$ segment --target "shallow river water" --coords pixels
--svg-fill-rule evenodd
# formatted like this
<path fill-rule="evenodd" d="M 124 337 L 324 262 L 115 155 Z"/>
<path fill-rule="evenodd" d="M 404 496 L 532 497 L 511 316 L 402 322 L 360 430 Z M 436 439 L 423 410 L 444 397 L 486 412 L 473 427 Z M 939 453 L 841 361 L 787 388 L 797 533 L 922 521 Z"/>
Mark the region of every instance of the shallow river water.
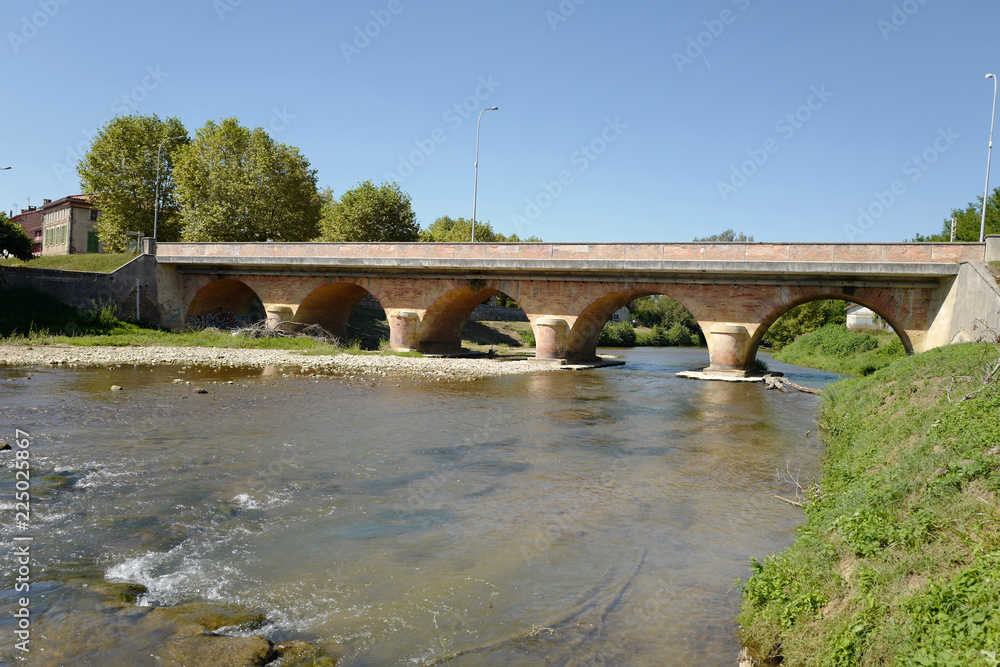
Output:
<path fill-rule="evenodd" d="M 33 477 L 57 472 L 67 483 L 35 486 L 31 527 L 34 577 L 74 562 L 100 567 L 108 579 L 141 583 L 150 589 L 142 604 L 159 606 L 191 601 L 232 602 L 261 610 L 274 622 L 263 630 L 272 639 L 298 638 L 347 647 L 343 665 L 422 665 L 453 651 L 479 648 L 449 665 L 730 665 L 739 649 L 734 618 L 740 600 L 735 580 L 747 576 L 750 557 L 761 558 L 786 546 L 802 512 L 773 497 L 795 495 L 789 473 L 804 484 L 818 473 L 822 448 L 815 423 L 817 397 L 764 391 L 761 386 L 676 379 L 674 372 L 706 365 L 706 350 L 637 349 L 623 352 L 625 368 L 512 376 L 466 382 L 426 382 L 316 378 L 247 371 L 168 368 L 0 368 L 0 439 L 14 443 L 14 428 L 30 433 Z M 8 555 L 0 565 L 0 662 L 14 659 L 15 564 Z M 54 627 L 73 611 L 75 590 L 55 580 L 35 584 L 32 612 Z M 5 555 L 16 535 L 12 457 L 5 455 L 0 500 Z M 801 384 L 821 386 L 837 376 L 769 361 Z M 33 653 L 55 639 L 34 636 Z"/>

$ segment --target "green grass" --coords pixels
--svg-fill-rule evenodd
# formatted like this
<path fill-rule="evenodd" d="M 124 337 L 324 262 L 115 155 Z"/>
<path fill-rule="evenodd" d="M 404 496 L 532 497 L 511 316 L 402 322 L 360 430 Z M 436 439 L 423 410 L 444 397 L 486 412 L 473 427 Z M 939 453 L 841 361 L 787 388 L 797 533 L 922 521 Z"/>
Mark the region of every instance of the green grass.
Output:
<path fill-rule="evenodd" d="M 39 268 L 109 273 L 119 268 L 133 259 L 138 255 L 127 253 L 114 254 L 110 253 L 106 254 L 89 253 L 87 254 L 61 255 L 38 257 L 29 261 L 25 261 L 13 258 L 0 259 L 0 266 Z"/>
<path fill-rule="evenodd" d="M 534 346 L 534 338 L 530 323 L 526 322 L 494 321 L 476 321 L 468 320 L 465 325 L 461 334 L 463 346 L 473 350 L 484 350 L 498 347 L 502 349 L 511 348 L 515 349 Z"/>
<path fill-rule="evenodd" d="M 829 324 L 811 333 L 801 335 L 772 356 L 779 361 L 851 375 L 862 376 L 868 375 L 906 355 L 902 342 L 894 332 L 875 329 L 859 330 L 847 330 L 844 325 Z"/>
<path fill-rule="evenodd" d="M 999 345 L 979 343 L 945 347 L 899 360 L 867 377 L 841 381 L 825 390 L 821 414 L 828 449 L 821 479 L 808 495 L 804 522 L 788 550 L 752 564 L 752 576 L 743 584 L 743 606 L 739 620 L 744 641 L 765 656 L 783 656 L 783 665 L 885 665 L 994 666 L 1000 664 L 1000 455 L 987 453 L 1000 443 L 1000 382 L 982 383 L 985 362 L 998 362 Z M 961 400 L 976 389 L 983 389 L 971 399 Z"/>
<path fill-rule="evenodd" d="M 106 346 L 115 347 L 132 346 L 203 347 L 249 349 L 280 349 L 306 352 L 312 354 L 336 354 L 353 351 L 350 347 L 306 339 L 277 338 L 253 339 L 240 336 L 233 336 L 229 333 L 209 330 L 169 331 L 144 327 L 129 323 L 122 323 L 111 331 L 101 334 L 54 335 L 47 332 L 36 332 L 27 336 L 17 335 L 3 339 L 3 343 L 40 345 L 55 344 L 85 346 Z"/>

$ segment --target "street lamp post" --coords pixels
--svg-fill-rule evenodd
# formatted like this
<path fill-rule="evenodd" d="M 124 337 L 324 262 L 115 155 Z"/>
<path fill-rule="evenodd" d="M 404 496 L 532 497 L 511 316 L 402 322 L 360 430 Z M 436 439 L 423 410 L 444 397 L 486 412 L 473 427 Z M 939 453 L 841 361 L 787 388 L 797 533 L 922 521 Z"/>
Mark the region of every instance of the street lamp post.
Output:
<path fill-rule="evenodd" d="M 153 236 L 154 242 L 157 238 L 158 224 L 159 185 L 160 187 L 160 167 L 162 147 L 168 141 L 187 138 L 185 135 L 164 138 L 159 144 L 157 156 L 157 166 L 154 201 L 154 231 Z"/>
<path fill-rule="evenodd" d="M 992 73 L 988 73 L 985 78 L 994 80 L 994 90 L 993 113 L 991 120 L 991 127 L 988 154 L 986 181 L 986 187 L 984 196 L 981 225 L 980 243 L 985 242 L 985 233 L 986 215 L 989 193 L 990 166 L 991 158 L 993 133 L 995 117 L 997 92 L 997 78 Z"/>
<path fill-rule="evenodd" d="M 476 150 L 475 173 L 474 202 L 474 206 L 472 222 L 472 242 L 475 242 L 475 229 L 477 209 L 478 177 L 479 140 L 480 134 L 480 129 L 482 116 L 485 111 L 497 111 L 499 107 L 495 106 L 494 107 L 482 109 L 477 122 L 477 137 Z"/>

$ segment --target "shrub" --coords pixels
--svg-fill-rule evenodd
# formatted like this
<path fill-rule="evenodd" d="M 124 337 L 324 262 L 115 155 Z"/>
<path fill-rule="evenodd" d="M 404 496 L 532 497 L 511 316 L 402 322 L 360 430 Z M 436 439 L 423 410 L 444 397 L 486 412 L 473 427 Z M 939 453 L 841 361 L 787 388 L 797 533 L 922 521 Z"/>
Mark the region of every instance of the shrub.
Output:
<path fill-rule="evenodd" d="M 598 346 L 603 347 L 632 347 L 636 345 L 637 337 L 635 330 L 629 322 L 621 322 L 612 324 L 606 324 L 601 333 L 598 342 Z"/>
<path fill-rule="evenodd" d="M 652 329 L 650 332 L 639 335 L 637 342 L 641 346 L 663 347 L 671 345 L 668 333 L 663 327 L 657 324 Z"/>

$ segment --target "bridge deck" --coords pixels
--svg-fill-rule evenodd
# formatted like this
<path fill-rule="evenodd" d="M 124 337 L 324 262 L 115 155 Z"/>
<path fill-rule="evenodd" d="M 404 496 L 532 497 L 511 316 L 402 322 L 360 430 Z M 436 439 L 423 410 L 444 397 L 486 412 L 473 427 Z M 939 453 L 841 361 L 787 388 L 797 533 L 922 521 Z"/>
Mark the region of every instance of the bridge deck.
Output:
<path fill-rule="evenodd" d="M 426 277 L 489 277 L 496 278 L 597 280 L 601 281 L 724 282 L 744 284 L 779 284 L 904 285 L 934 289 L 942 278 L 958 275 L 961 261 L 983 258 L 984 244 L 555 244 L 407 244 L 163 243 L 156 249 L 157 262 L 172 265 L 180 273 L 353 276 L 376 275 L 420 275 Z"/>

